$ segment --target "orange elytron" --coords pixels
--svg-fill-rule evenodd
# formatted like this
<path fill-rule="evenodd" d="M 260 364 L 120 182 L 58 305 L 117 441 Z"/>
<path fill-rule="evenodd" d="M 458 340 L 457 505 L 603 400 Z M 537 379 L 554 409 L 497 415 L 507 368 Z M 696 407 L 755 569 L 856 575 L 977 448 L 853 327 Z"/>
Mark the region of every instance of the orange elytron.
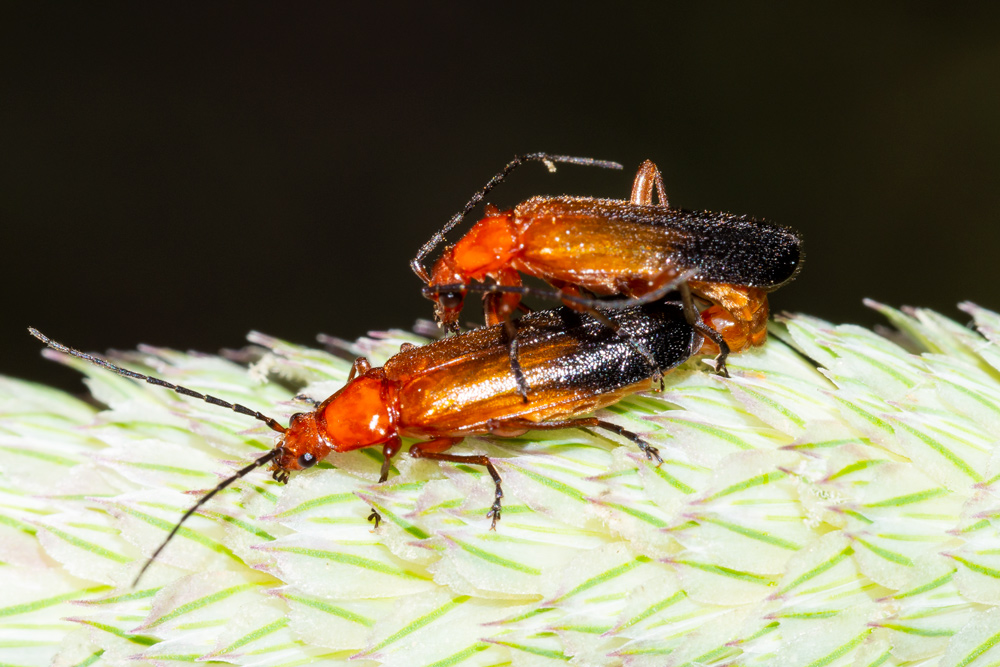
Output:
<path fill-rule="evenodd" d="M 657 369 L 630 342 L 590 316 L 564 308 L 526 315 L 518 330 L 520 369 L 533 387 L 531 401 L 523 401 L 509 363 L 507 341 L 502 325 L 480 329 L 421 347 L 406 345 L 382 367 L 373 367 L 364 357 L 355 360 L 346 385 L 309 412 L 294 414 L 286 427 L 257 411 L 123 368 L 61 344 L 30 328 L 30 333 L 53 349 L 85 360 L 124 376 L 154 384 L 258 419 L 280 434 L 273 449 L 223 481 L 186 512 L 139 573 L 136 582 L 189 516 L 218 492 L 256 468 L 270 463 L 273 479 L 287 483 L 291 472 L 312 466 L 331 452 L 345 452 L 369 446 L 382 446 L 384 458 L 379 481 L 387 480 L 393 456 L 402 448 L 402 437 L 420 440 L 408 448 L 413 457 L 485 466 L 496 484 L 495 502 L 489 512 L 494 527 L 501 514 L 501 477 L 487 456 L 446 453 L 466 436 L 484 434 L 514 438 L 528 431 L 588 427 L 614 433 L 637 444 L 650 460 L 662 461 L 656 449 L 636 434 L 607 421 L 585 415 L 649 387 Z M 658 369 L 669 370 L 687 359 L 702 346 L 702 336 L 689 325 L 679 303 L 660 302 L 627 309 L 606 311 L 602 314 L 650 352 Z M 373 509 L 376 527 L 380 518 Z"/>

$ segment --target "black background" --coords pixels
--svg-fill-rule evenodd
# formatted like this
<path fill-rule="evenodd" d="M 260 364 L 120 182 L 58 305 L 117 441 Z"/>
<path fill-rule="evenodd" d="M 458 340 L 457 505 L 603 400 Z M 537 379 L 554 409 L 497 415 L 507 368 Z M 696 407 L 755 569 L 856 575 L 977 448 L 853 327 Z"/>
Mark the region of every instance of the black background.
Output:
<path fill-rule="evenodd" d="M 580 194 L 627 197 L 635 166 L 650 157 L 662 168 L 673 205 L 746 213 L 798 228 L 806 238 L 808 261 L 797 282 L 772 295 L 772 309 L 803 311 L 838 322 L 877 323 L 860 299 L 933 307 L 965 322 L 953 305 L 964 298 L 1000 309 L 996 285 L 1000 166 L 1000 16 L 995 5 L 844 3 L 606 5 L 601 11 L 570 4 L 262 4 L 244 3 L 59 5 L 33 2 L 0 5 L 0 197 L 3 373 L 79 388 L 73 373 L 41 359 L 27 324 L 83 349 L 132 348 L 139 342 L 209 351 L 239 346 L 250 328 L 308 344 L 319 331 L 352 338 L 372 329 L 407 326 L 432 312 L 407 264 L 418 247 L 515 153 L 541 150 L 619 160 L 625 173 L 566 166 L 553 176 L 537 165 L 525 167 L 489 199 L 507 207 L 532 194 Z"/>

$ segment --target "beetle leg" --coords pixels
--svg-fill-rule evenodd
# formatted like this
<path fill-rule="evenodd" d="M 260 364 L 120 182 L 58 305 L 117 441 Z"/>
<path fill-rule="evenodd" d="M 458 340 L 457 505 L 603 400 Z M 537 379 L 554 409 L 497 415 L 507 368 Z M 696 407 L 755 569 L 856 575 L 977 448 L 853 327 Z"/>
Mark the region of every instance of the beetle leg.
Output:
<path fill-rule="evenodd" d="M 646 160 L 639 168 L 634 180 L 631 198 L 631 204 L 652 205 L 652 193 L 655 186 L 659 201 L 659 205 L 665 208 L 669 208 L 669 203 L 666 195 L 661 172 L 652 161 Z"/>
<path fill-rule="evenodd" d="M 711 340 L 719 348 L 719 352 L 714 361 L 716 373 L 724 377 L 730 377 L 725 362 L 730 352 L 729 346 L 720 332 L 707 325 L 702 319 L 701 314 L 694 304 L 690 288 L 686 282 L 681 284 L 679 290 L 682 296 L 684 313 L 688 324 L 701 334 Z"/>
<path fill-rule="evenodd" d="M 384 459 L 382 464 L 380 473 L 379 484 L 383 483 L 387 480 L 392 464 L 392 459 L 401 447 L 401 439 L 397 436 L 386 442 L 383 446 L 383 455 Z M 371 513 L 368 517 L 368 521 L 374 522 L 373 530 L 377 529 L 382 520 L 381 516 L 376 509 L 372 506 Z"/>
<path fill-rule="evenodd" d="M 604 429 L 609 431 L 634 442 L 645 455 L 647 459 L 651 461 L 655 459 L 657 463 L 657 467 L 663 463 L 663 460 L 659 453 L 658 449 L 649 444 L 637 434 L 608 421 L 592 418 L 594 423 L 591 427 Z"/>
<path fill-rule="evenodd" d="M 769 310 L 766 292 L 760 288 L 720 283 L 707 283 L 692 281 L 690 287 L 693 293 L 713 303 L 701 313 L 702 320 L 709 326 L 722 334 L 731 351 L 738 351 L 749 347 L 763 344 L 766 340 Z"/>
<path fill-rule="evenodd" d="M 593 417 L 544 422 L 532 422 L 526 419 L 492 420 L 489 424 L 490 431 L 500 434 L 505 433 L 534 430 L 558 430 L 570 428 L 597 428 L 609 431 L 634 442 L 650 461 L 656 460 L 658 465 L 663 462 L 658 450 L 647 442 L 637 434 L 613 423 Z"/>
<path fill-rule="evenodd" d="M 499 302 L 502 295 L 496 292 L 485 292 L 482 297 L 482 305 L 483 307 L 485 326 L 492 326 L 502 321 L 498 314 L 501 309 Z"/>
<path fill-rule="evenodd" d="M 494 325 L 509 319 L 521 302 L 521 293 L 517 291 L 496 290 L 484 293 L 483 300 L 485 319 L 487 325 Z M 517 288 L 522 286 L 520 274 L 512 269 L 508 268 L 497 271 L 490 275 L 495 279 L 495 285 L 511 288 Z"/>
<path fill-rule="evenodd" d="M 529 387 L 519 360 L 518 353 L 519 345 L 517 337 L 518 324 L 517 320 L 508 319 L 504 321 L 504 334 L 508 347 L 508 353 L 510 365 L 516 384 L 518 393 L 526 405 L 529 401 L 528 396 Z"/>
<path fill-rule="evenodd" d="M 379 484 L 383 483 L 387 480 L 392 463 L 392 459 L 401 447 L 401 439 L 397 436 L 386 442 L 383 446 L 383 455 L 384 459 L 381 468 L 380 473 Z"/>
<path fill-rule="evenodd" d="M 518 357 L 517 322 L 511 318 L 514 311 L 518 309 L 521 304 L 521 296 L 519 292 L 500 291 L 484 292 L 483 301 L 487 325 L 504 324 L 504 338 L 507 345 L 511 369 L 514 375 L 518 392 L 524 402 L 528 403 L 528 394 L 529 388 Z M 511 269 L 505 269 L 497 272 L 495 284 L 507 287 L 521 287 L 520 274 Z"/>
<path fill-rule="evenodd" d="M 347 382 L 353 380 L 356 376 L 363 375 L 371 369 L 371 364 L 366 357 L 358 357 L 354 362 L 347 378 Z"/>
<path fill-rule="evenodd" d="M 495 526 L 501 515 L 503 493 L 501 486 L 502 479 L 490 459 L 484 455 L 458 455 L 442 453 L 461 439 L 459 438 L 439 438 L 431 441 L 417 443 L 410 447 L 409 454 L 414 457 L 433 460 L 484 466 L 491 476 L 495 484 L 495 500 L 486 517 L 492 518 L 490 530 L 495 530 Z"/>

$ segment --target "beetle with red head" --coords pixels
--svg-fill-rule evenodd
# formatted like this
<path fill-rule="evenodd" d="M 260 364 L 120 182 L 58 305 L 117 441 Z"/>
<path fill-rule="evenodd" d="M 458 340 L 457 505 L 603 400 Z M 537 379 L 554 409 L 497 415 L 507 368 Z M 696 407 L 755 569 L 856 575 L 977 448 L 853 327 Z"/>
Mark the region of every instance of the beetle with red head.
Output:
<path fill-rule="evenodd" d="M 447 247 L 429 272 L 423 262 L 444 239 L 444 234 L 460 222 L 481 200 L 515 168 L 528 161 L 563 162 L 609 166 L 615 163 L 537 153 L 517 157 L 487 183 L 447 225 L 422 247 L 410 266 L 425 283 L 424 294 L 434 301 L 437 320 L 454 331 L 468 291 L 483 292 L 487 324 L 509 321 L 524 294 L 535 293 L 562 301 L 565 306 L 594 314 L 598 308 L 612 308 L 651 302 L 678 288 L 684 298 L 689 321 L 717 347 L 716 369 L 725 376 L 725 360 L 729 353 L 764 343 L 768 316 L 767 294 L 792 280 L 803 265 L 802 237 L 794 230 L 746 216 L 707 211 L 690 211 L 669 206 L 660 170 L 648 159 L 636 173 L 630 201 L 569 196 L 535 196 L 506 211 L 487 205 L 484 216 L 456 244 Z M 549 291 L 523 287 L 520 274 L 538 277 L 557 289 Z M 699 313 L 692 302 L 692 294 L 710 304 Z M 624 296 L 611 303 L 590 297 Z M 652 202 L 655 188 L 659 203 Z"/>
<path fill-rule="evenodd" d="M 103 359 L 63 345 L 30 328 L 30 333 L 53 349 L 85 360 L 124 376 L 166 388 L 260 420 L 279 434 L 274 448 L 218 484 L 185 513 L 139 572 L 136 582 L 189 516 L 215 495 L 256 468 L 269 464 L 275 481 L 287 482 L 292 472 L 312 466 L 331 453 L 381 445 L 384 457 L 379 481 L 387 480 L 393 456 L 402 448 L 402 437 L 419 440 L 408 448 L 412 457 L 485 466 L 495 483 L 495 501 L 489 512 L 493 528 L 501 516 L 501 476 L 487 456 L 447 453 L 450 448 L 469 435 L 491 434 L 500 437 L 517 437 L 528 431 L 587 427 L 607 431 L 634 442 L 649 460 L 662 461 L 656 449 L 636 434 L 604 419 L 583 416 L 649 387 L 655 371 L 633 345 L 590 316 L 565 309 L 537 312 L 524 317 L 518 332 L 520 369 L 534 388 L 530 402 L 522 401 L 508 358 L 507 343 L 502 325 L 480 329 L 421 347 L 406 345 L 381 367 L 373 367 L 364 357 L 355 360 L 346 385 L 310 411 L 293 415 L 287 427 L 255 410 L 126 369 Z M 687 323 L 680 304 L 661 302 L 628 309 L 606 311 L 602 314 L 651 352 L 659 369 L 670 369 L 686 360 L 702 346 L 702 336 Z M 373 509 L 376 527 L 380 518 Z"/>

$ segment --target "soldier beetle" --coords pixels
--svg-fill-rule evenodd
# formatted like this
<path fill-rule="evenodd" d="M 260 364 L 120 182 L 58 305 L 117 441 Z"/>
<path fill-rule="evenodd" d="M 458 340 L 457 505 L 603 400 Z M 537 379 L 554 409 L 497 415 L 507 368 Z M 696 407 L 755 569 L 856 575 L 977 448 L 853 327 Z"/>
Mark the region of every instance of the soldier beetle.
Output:
<path fill-rule="evenodd" d="M 313 466 L 331 452 L 346 452 L 370 446 L 381 446 L 384 458 L 379 481 L 384 482 L 404 437 L 420 440 L 408 449 L 412 457 L 485 466 L 495 484 L 495 500 L 487 515 L 494 529 L 501 512 L 501 477 L 487 456 L 446 453 L 466 436 L 487 434 L 514 438 L 532 430 L 552 430 L 583 427 L 603 430 L 634 442 L 648 459 L 663 463 L 657 450 L 637 434 L 600 418 L 582 417 L 634 393 L 649 389 L 655 371 L 631 343 L 588 315 L 563 308 L 525 315 L 518 330 L 521 370 L 534 388 L 530 402 L 522 401 L 508 359 L 507 341 L 502 325 L 482 328 L 420 347 L 406 344 L 381 367 L 374 367 L 362 356 L 354 362 L 345 386 L 309 411 L 292 415 L 287 427 L 261 412 L 123 368 L 103 359 L 63 345 L 30 328 L 29 333 L 56 351 L 82 359 L 129 378 L 144 381 L 257 419 L 279 434 L 273 448 L 216 485 L 187 510 L 136 576 L 136 583 L 189 517 L 215 495 L 256 468 L 270 464 L 272 478 L 286 484 L 292 472 Z M 702 346 L 702 335 L 689 325 L 679 303 L 660 302 L 627 309 L 604 311 L 606 317 L 651 352 L 659 369 L 670 369 L 685 361 Z M 380 517 L 374 509 L 369 517 L 378 526 Z"/>
<path fill-rule="evenodd" d="M 454 331 L 467 292 L 483 292 L 487 325 L 508 321 L 524 295 L 531 292 L 562 301 L 563 305 L 593 314 L 597 308 L 609 308 L 661 299 L 679 283 L 689 322 L 710 340 L 706 352 L 717 348 L 716 369 L 725 376 L 728 353 L 764 343 L 768 316 L 767 294 L 793 279 L 803 264 L 802 238 L 793 230 L 746 216 L 718 212 L 685 210 L 669 206 L 661 174 L 653 162 L 645 160 L 635 176 L 630 201 L 569 196 L 535 196 L 504 212 L 487 204 L 483 217 L 456 244 L 447 247 L 429 273 L 423 262 L 445 236 L 514 169 L 527 161 L 567 162 L 608 167 L 615 163 L 539 153 L 516 157 L 469 200 L 468 204 L 422 247 L 410 266 L 426 284 L 423 294 L 434 301 L 439 324 Z M 534 276 L 551 284 L 555 290 L 528 289 L 521 285 L 521 274 Z M 625 297 L 611 305 L 588 295 Z M 691 294 L 710 303 L 699 314 Z M 521 384 L 522 395 L 527 397 L 527 384 Z M 654 187 L 659 203 L 653 202 Z"/>

